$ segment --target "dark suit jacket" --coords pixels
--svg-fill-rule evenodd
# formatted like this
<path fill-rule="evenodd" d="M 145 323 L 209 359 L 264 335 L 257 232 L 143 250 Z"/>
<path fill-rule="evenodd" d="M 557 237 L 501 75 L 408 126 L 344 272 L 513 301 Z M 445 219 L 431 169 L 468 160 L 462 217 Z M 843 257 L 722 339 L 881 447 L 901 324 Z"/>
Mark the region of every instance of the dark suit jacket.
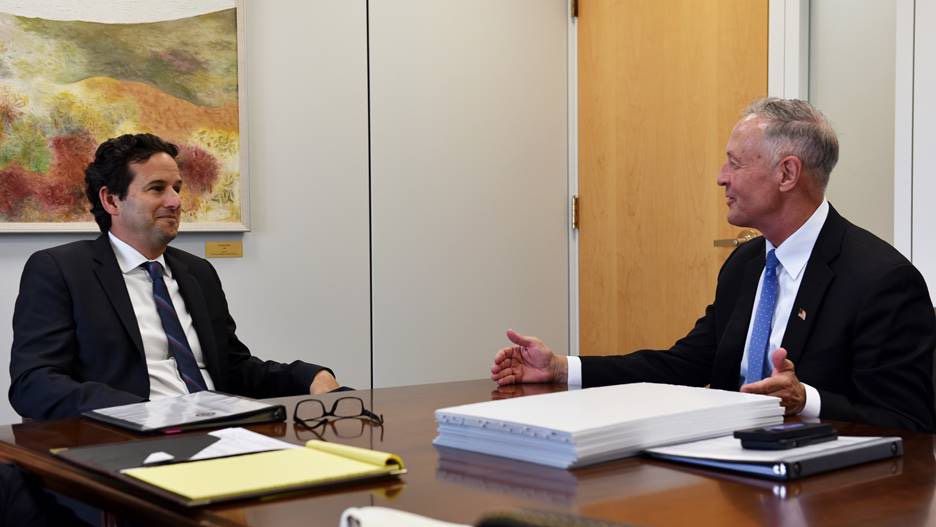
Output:
<path fill-rule="evenodd" d="M 832 207 L 809 259 L 782 342 L 800 380 L 818 389 L 821 397 L 821 418 L 851 421 L 929 431 L 934 429 L 933 351 L 936 346 L 936 319 L 926 285 L 919 271 L 890 245 L 844 219 Z M 728 257 L 719 274 L 714 303 L 708 306 L 689 334 L 664 351 L 643 350 L 626 356 L 582 357 L 583 385 L 590 386 L 647 381 L 736 390 L 740 387 L 740 366 L 758 281 L 765 263 L 765 240 L 761 237 L 740 246 Z M 805 310 L 805 319 L 799 318 L 800 309 Z"/>
<path fill-rule="evenodd" d="M 79 518 L 66 507 L 58 503 L 52 494 L 44 491 L 41 482 L 33 475 L 29 474 L 12 464 L 0 463 L 0 527 L 15 527 L 19 526 L 40 527 L 57 527 L 61 526 L 80 527 L 91 527 Z"/>
<path fill-rule="evenodd" d="M 141 337 L 127 289 L 108 237 L 105 233 L 94 241 L 79 241 L 34 253 L 25 264 L 13 318 L 14 336 L 10 363 L 11 383 L 9 395 L 12 406 L 23 417 L 46 419 L 74 416 L 91 409 L 148 400 L 150 386 Z M 169 246 L 165 253 L 165 259 L 177 282 L 199 338 L 207 368 L 214 382 L 216 390 L 258 398 L 307 394 L 313 378 L 323 367 L 296 361 L 288 365 L 254 358 L 246 346 L 238 340 L 219 277 L 210 262 Z"/>

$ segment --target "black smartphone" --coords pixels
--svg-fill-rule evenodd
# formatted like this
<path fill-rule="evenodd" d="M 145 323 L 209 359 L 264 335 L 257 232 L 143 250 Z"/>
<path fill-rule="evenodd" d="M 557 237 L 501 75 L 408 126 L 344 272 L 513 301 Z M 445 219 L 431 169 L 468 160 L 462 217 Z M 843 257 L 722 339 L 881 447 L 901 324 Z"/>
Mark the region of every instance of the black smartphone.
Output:
<path fill-rule="evenodd" d="M 837 439 L 837 431 L 830 424 L 814 423 L 788 423 L 772 426 L 735 431 L 734 437 L 741 440 L 742 448 L 764 450 L 777 450 L 793 448 Z"/>

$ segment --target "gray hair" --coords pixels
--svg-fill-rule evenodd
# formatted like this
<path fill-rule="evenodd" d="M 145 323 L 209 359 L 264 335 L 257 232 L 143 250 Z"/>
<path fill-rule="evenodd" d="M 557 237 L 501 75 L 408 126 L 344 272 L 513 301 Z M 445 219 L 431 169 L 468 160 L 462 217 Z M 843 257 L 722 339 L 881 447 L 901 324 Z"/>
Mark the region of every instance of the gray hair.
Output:
<path fill-rule="evenodd" d="M 764 135 L 773 153 L 775 162 L 785 155 L 793 155 L 799 158 L 808 172 L 812 173 L 820 188 L 825 189 L 828 183 L 830 174 L 838 160 L 838 142 L 836 134 L 825 116 L 806 101 L 794 99 L 764 98 L 752 103 L 743 113 L 744 117 L 754 115 L 767 121 Z"/>

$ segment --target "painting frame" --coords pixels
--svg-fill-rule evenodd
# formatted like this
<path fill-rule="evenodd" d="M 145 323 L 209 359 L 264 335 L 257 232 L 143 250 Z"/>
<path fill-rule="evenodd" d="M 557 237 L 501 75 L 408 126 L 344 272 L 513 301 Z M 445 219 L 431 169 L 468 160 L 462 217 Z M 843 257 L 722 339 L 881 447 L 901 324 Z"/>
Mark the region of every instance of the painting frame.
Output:
<path fill-rule="evenodd" d="M 247 71 L 246 56 L 247 52 L 246 13 L 245 0 L 228 0 L 235 12 L 236 36 L 237 91 L 238 168 L 237 179 L 237 206 L 239 210 L 238 220 L 228 221 L 196 221 L 186 220 L 181 222 L 180 232 L 250 232 L 250 180 L 247 93 L 246 85 Z M 60 222 L 48 221 L 6 221 L 0 217 L 0 235 L 10 233 L 96 233 L 101 231 L 95 221 L 64 221 Z M 114 5 L 111 0 L 81 0 L 80 5 L 85 6 L 96 3 L 101 6 Z M 215 5 L 219 0 L 212 2 L 205 0 L 185 0 L 189 7 L 210 3 Z M 157 0 L 137 0 L 137 2 L 164 3 Z M 16 0 L 12 0 L 12 4 L 16 5 Z M 0 4 L 0 12 L 4 11 Z"/>

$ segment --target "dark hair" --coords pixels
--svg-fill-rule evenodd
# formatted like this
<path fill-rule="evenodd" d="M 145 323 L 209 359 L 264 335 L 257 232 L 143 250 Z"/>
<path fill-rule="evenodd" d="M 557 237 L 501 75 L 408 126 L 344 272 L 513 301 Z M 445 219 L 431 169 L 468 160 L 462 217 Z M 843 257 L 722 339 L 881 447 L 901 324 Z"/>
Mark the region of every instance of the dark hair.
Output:
<path fill-rule="evenodd" d="M 85 170 L 86 194 L 91 204 L 90 210 L 102 232 L 107 232 L 111 226 L 111 216 L 103 207 L 100 198 L 100 189 L 105 186 L 111 194 L 115 194 L 121 199 L 125 199 L 134 174 L 130 170 L 129 164 L 144 162 L 157 153 L 166 153 L 175 158 L 178 154 L 177 146 L 149 133 L 127 134 L 107 140 L 97 148 L 94 159 Z"/>

